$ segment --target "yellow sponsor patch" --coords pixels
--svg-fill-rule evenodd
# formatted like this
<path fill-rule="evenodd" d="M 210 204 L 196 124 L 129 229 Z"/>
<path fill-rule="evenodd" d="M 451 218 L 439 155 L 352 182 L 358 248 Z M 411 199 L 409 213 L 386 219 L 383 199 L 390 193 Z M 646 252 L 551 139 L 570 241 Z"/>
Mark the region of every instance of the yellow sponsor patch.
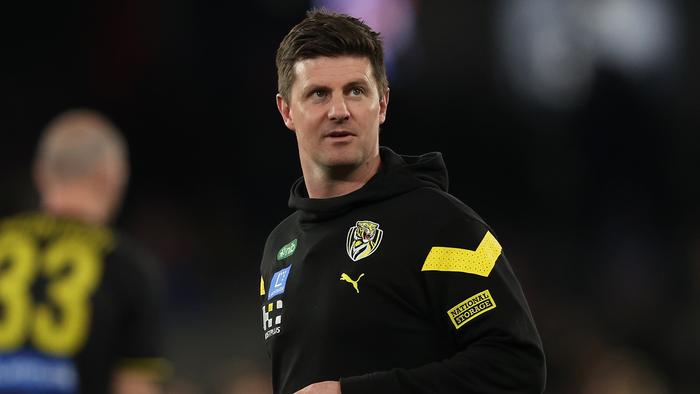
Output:
<path fill-rule="evenodd" d="M 468 322 L 480 315 L 497 307 L 488 289 L 463 301 L 451 309 L 446 312 L 457 330 L 458 329 Z"/>
<path fill-rule="evenodd" d="M 488 277 L 501 253 L 501 246 L 492 234 L 488 230 L 476 250 L 473 251 L 465 249 L 448 247 L 432 247 L 422 267 L 422 271 L 435 271 L 458 272 Z"/>

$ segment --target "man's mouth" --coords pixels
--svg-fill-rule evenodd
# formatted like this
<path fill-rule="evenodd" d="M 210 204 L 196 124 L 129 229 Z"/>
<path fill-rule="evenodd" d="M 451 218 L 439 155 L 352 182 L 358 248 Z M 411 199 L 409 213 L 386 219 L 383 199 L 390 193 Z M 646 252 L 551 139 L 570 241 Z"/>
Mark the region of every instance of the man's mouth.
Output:
<path fill-rule="evenodd" d="M 326 135 L 328 136 L 326 137 L 337 138 L 341 138 L 351 136 L 355 135 L 354 134 L 348 131 L 344 131 L 340 130 L 342 131 L 332 131 Z"/>

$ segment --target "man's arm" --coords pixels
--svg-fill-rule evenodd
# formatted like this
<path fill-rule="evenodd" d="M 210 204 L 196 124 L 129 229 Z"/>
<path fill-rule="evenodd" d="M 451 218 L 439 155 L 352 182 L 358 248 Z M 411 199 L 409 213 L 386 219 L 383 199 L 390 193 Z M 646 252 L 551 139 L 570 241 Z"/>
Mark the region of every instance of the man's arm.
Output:
<path fill-rule="evenodd" d="M 423 256 L 419 269 L 424 278 L 426 293 L 432 307 L 436 312 L 438 331 L 454 342 L 455 352 L 451 357 L 414 368 L 372 372 L 364 375 L 340 378 L 340 387 L 343 394 L 400 392 L 407 393 L 542 393 L 545 385 L 545 360 L 541 342 L 519 283 L 502 251 L 499 243 L 483 223 L 473 218 L 453 221 L 437 235 L 427 256 Z"/>
<path fill-rule="evenodd" d="M 112 393 L 117 394 L 137 393 L 150 394 L 162 393 L 162 384 L 170 374 L 170 365 L 163 356 L 162 342 L 163 332 L 162 314 L 164 293 L 162 275 L 156 261 L 149 254 L 129 244 L 129 248 L 117 257 L 121 270 L 121 284 L 124 290 L 125 313 L 123 317 L 121 333 L 115 367 L 112 378 Z"/>

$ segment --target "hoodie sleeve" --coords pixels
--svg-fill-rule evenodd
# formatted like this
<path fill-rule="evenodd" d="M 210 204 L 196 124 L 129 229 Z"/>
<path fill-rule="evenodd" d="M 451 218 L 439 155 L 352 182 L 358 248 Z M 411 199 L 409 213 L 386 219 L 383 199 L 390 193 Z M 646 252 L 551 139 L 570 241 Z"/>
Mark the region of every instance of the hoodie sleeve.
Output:
<path fill-rule="evenodd" d="M 454 353 L 451 357 L 411 369 L 396 369 L 340 379 L 342 394 L 370 393 L 542 393 L 545 385 L 545 359 L 540 339 L 521 287 L 510 266 L 498 241 L 484 223 L 462 212 L 448 221 L 436 234 L 425 256 L 419 256 L 415 274 L 422 276 L 425 294 L 433 310 L 435 323 L 439 331 L 453 342 Z"/>

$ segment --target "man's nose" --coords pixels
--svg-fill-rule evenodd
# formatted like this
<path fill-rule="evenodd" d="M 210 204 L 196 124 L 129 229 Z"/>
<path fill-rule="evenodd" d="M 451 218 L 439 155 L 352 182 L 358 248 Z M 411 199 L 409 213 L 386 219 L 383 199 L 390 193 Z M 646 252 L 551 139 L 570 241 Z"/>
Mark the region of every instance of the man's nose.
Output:
<path fill-rule="evenodd" d="M 333 97 L 331 101 L 329 110 L 328 115 L 329 119 L 333 121 L 343 121 L 348 120 L 350 115 L 344 98 L 341 94 L 340 96 Z"/>

